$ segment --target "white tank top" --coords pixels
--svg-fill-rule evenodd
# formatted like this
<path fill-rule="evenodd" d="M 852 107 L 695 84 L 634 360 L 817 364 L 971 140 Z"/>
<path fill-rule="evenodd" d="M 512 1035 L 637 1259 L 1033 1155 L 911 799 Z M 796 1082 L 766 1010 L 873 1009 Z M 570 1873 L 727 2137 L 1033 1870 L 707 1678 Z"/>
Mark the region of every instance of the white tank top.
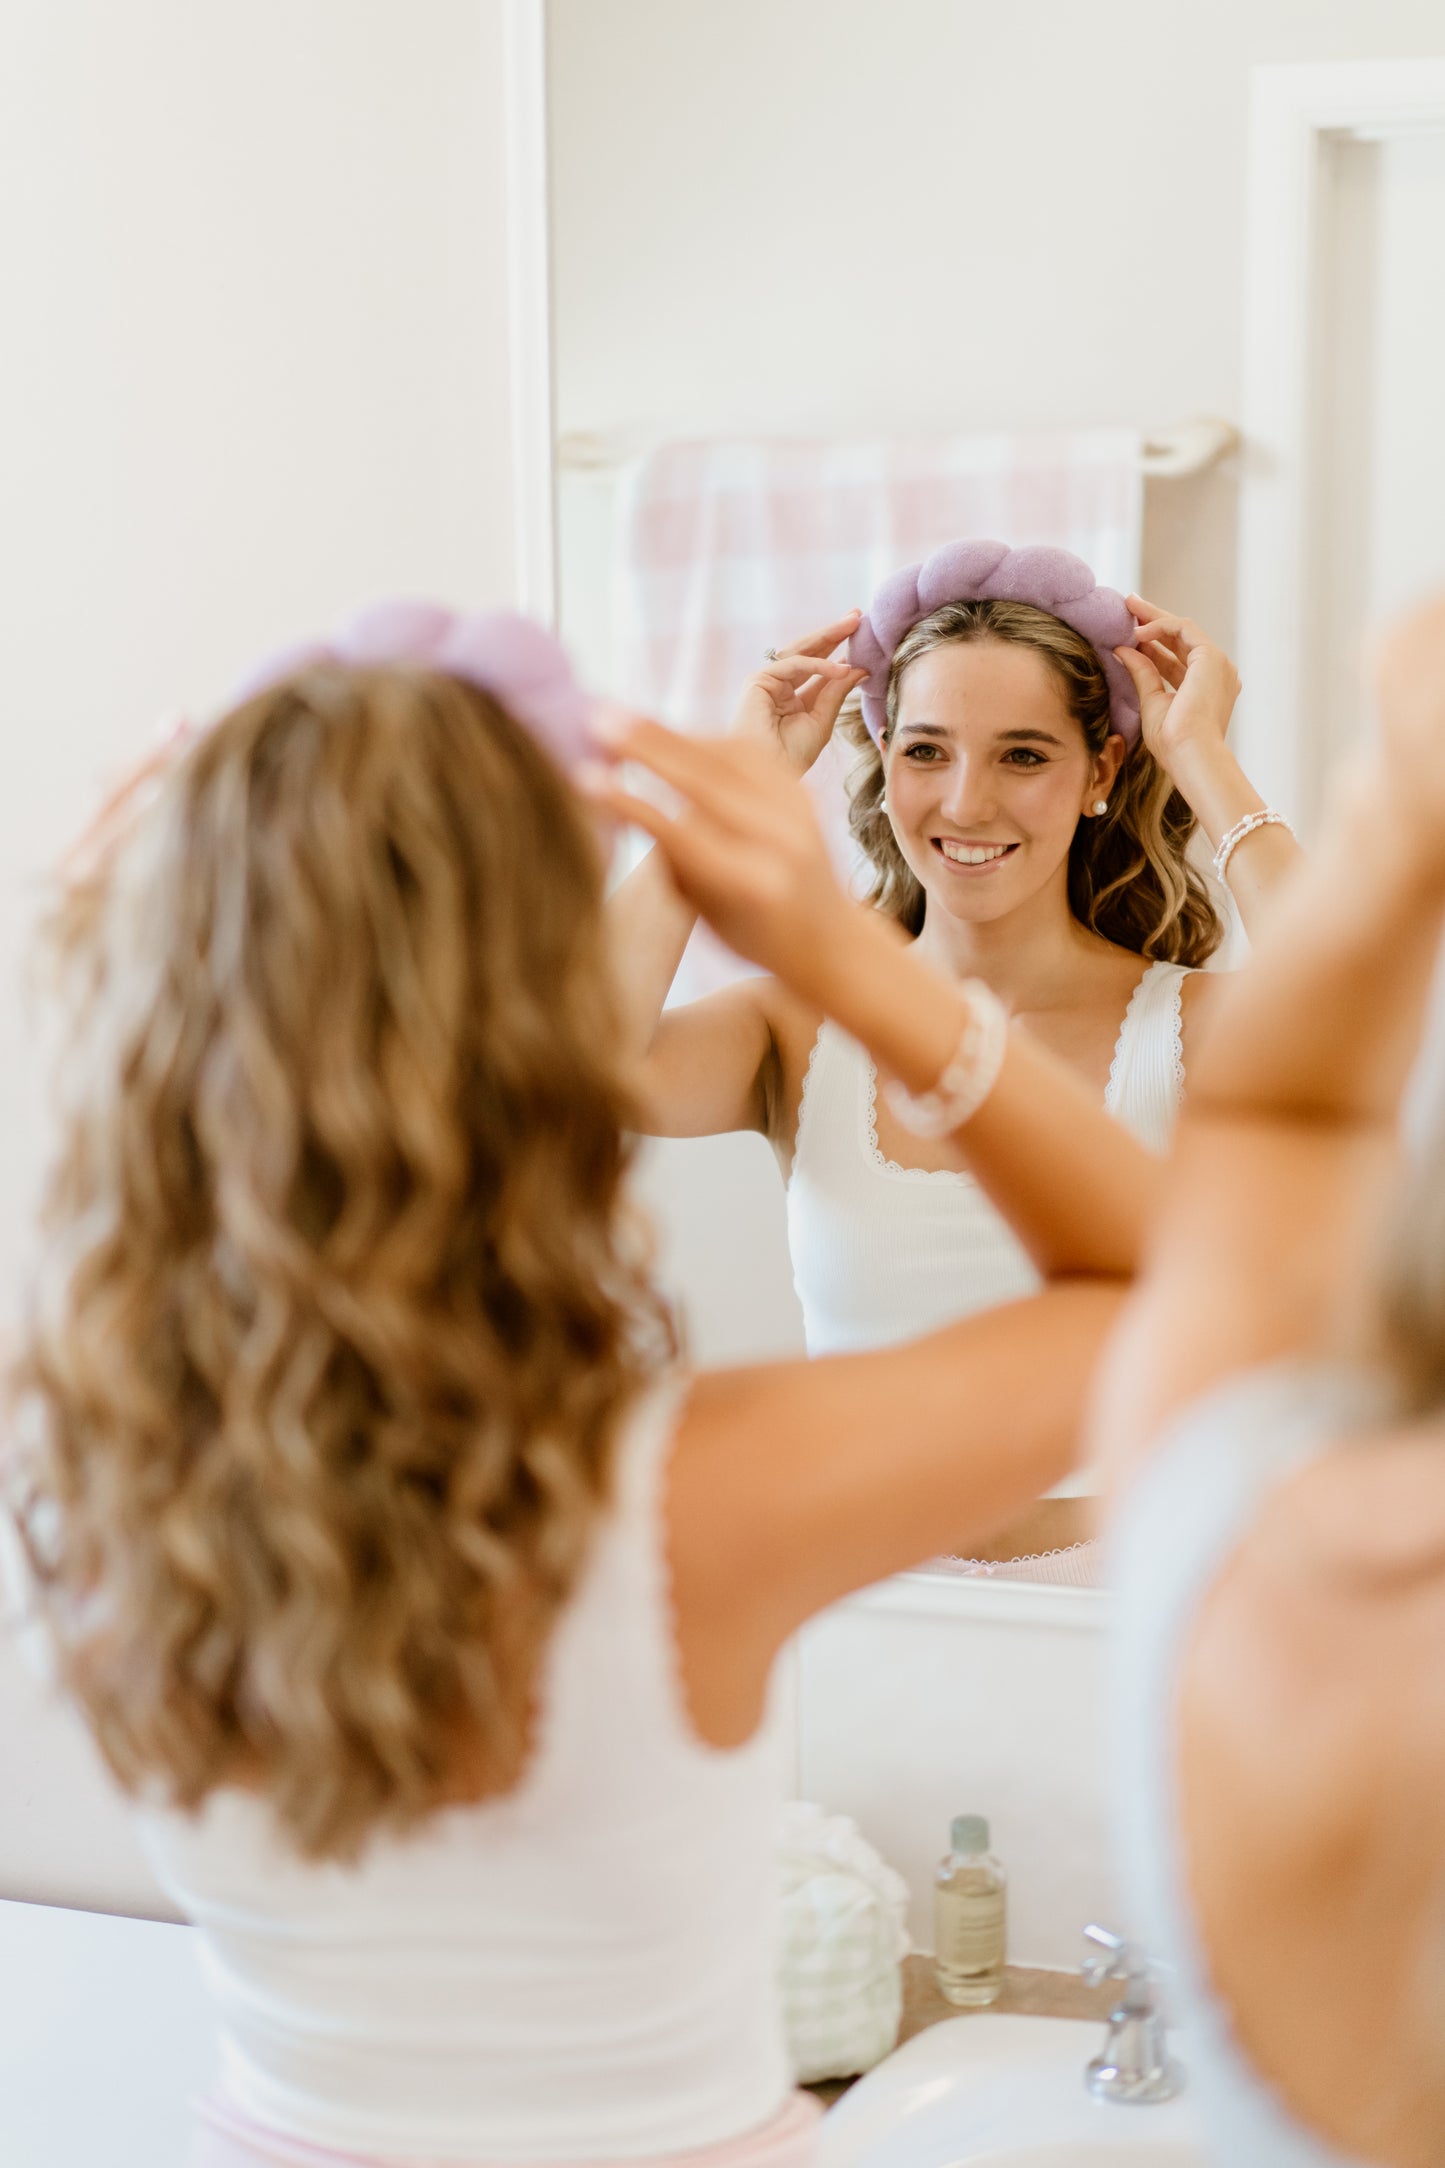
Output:
<path fill-rule="evenodd" d="M 815 1041 L 805 1082 L 787 1204 L 791 1256 L 809 1354 L 819 1355 L 892 1345 L 935 1330 L 959 1317 L 1036 1292 L 1041 1280 L 1020 1243 L 969 1173 L 904 1168 L 881 1154 L 876 1135 L 876 1069 L 858 1043 L 827 1022 Z M 1166 1150 L 1184 1086 L 1179 1010 L 1186 967 L 1157 961 L 1143 971 L 1123 1019 L 1105 1094 L 1105 1107 L 1154 1150 Z"/>
<path fill-rule="evenodd" d="M 775 1828 L 786 1784 L 778 1708 L 742 1749 L 715 1750 L 692 1732 L 676 1671 L 659 1490 L 682 1387 L 672 1382 L 645 1401 L 619 1447 L 615 1497 L 581 1581 L 552 1634 L 533 1760 L 512 1792 L 477 1806 L 440 1811 L 408 1839 L 377 1838 L 356 1866 L 302 1863 L 285 1843 L 261 1800 L 232 1790 L 214 1795 L 197 1818 L 147 1813 L 143 1833 L 163 1883 L 196 1926 L 222 2032 L 222 2096 L 248 2117 L 290 2137 L 379 2160 L 547 2162 L 672 2154 L 734 2138 L 765 2123 L 786 2104 L 791 2086 L 775 1980 Z"/>

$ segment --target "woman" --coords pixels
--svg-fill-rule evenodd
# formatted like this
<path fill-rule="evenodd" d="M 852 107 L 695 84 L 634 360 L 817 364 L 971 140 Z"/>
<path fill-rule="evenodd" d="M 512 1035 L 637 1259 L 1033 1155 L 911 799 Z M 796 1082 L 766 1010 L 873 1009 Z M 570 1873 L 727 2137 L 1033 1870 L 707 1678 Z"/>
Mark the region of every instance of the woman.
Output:
<path fill-rule="evenodd" d="M 198 2141 L 206 2168 L 272 2163 L 688 2161 L 692 2168 L 793 2168 L 811 2155 L 811 2105 L 792 2102 L 772 1978 L 773 1821 L 783 1793 L 782 1733 L 768 1684 L 778 1648 L 813 1611 L 939 1547 L 980 1539 L 1069 1467 L 1077 1403 L 1135 1253 L 1157 1170 L 1050 1057 L 1007 1034 L 987 996 L 953 991 L 838 890 L 806 798 L 763 748 L 685 744 L 641 725 L 625 741 L 688 798 L 677 821 L 646 812 L 679 889 L 797 1000 L 835 1017 L 892 1077 L 906 1116 L 969 1126 L 970 1164 L 1014 1220 L 1049 1285 L 1037 1298 L 894 1351 L 689 1378 L 623 1200 L 632 1084 L 603 954 L 603 854 L 577 779 L 590 711 L 546 635 L 520 621 L 393 606 L 257 675 L 251 693 L 148 776 L 74 868 L 56 929 L 72 1035 L 36 1298 L 18 1374 L 23 1421 L 10 1473 L 13 1505 L 64 1675 L 118 1778 L 137 1796 L 157 1872 L 200 1931 L 222 2031 L 222 2079 Z"/>
<path fill-rule="evenodd" d="M 1424 2168 L 1445 2156 L 1445 1693 L 1445 1080 L 1438 1043 L 1422 1077 L 1425 1147 L 1403 1166 L 1398 1110 L 1445 924 L 1445 599 L 1388 638 L 1379 669 L 1380 746 L 1341 791 L 1319 853 L 1279 909 L 1253 967 L 1228 990 L 1195 1073 L 1151 1263 L 1110 1362 L 1096 1417 L 1102 1458 L 1114 1486 L 1121 1851 L 1136 1931 L 1177 1968 L 1174 1998 L 1191 2028 L 1188 2062 L 1217 2160 L 1234 2168 Z"/>
<path fill-rule="evenodd" d="M 1100 1102 L 1160 1150 L 1171 1132 L 1195 1027 L 1215 983 L 1197 975 L 1224 932 L 1210 894 L 1185 854 L 1197 821 L 1226 856 L 1226 873 L 1248 930 L 1297 851 L 1285 826 L 1263 806 L 1224 741 L 1239 682 L 1228 660 L 1191 622 L 1096 588 L 1086 568 L 1066 552 L 957 543 L 885 584 L 861 624 L 856 612 L 782 654 L 748 686 L 735 730 L 776 747 L 792 773 L 805 773 L 825 746 L 847 695 L 862 687 L 866 714 L 853 725 L 852 830 L 873 873 L 870 902 L 904 929 L 942 978 L 985 982 L 1029 1035 L 1071 1065 Z M 609 909 L 635 1037 L 646 1052 L 642 1090 L 648 1129 L 675 1136 L 753 1127 L 768 1137 L 788 1178 L 788 1235 L 810 1352 L 885 1346 L 1036 1286 L 1030 1260 L 976 1184 L 953 1141 L 905 1135 L 879 1099 L 869 1054 L 777 981 L 750 979 L 694 1005 L 663 1009 L 694 920 L 654 855 L 617 892 Z M 1077 1508 L 1044 1506 L 1001 1546 L 1006 1555 L 1064 1544 L 1084 1533 Z M 850 663 L 832 657 L 850 634 Z"/>

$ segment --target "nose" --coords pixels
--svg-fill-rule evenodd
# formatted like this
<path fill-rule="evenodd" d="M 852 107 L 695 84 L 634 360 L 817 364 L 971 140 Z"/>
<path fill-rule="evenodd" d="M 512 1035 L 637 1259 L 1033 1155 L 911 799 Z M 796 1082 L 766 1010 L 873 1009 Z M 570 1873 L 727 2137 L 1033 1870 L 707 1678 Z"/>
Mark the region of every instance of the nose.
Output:
<path fill-rule="evenodd" d="M 950 823 L 967 834 L 986 827 L 993 819 L 997 810 L 992 764 L 986 760 L 971 759 L 965 755 L 956 755 L 948 770 L 940 810 Z"/>

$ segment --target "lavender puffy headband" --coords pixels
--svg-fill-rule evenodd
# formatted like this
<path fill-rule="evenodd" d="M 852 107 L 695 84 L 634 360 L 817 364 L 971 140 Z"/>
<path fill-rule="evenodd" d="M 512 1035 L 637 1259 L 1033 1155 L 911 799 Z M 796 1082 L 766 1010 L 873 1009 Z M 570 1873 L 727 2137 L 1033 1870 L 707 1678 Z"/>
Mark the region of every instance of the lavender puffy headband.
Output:
<path fill-rule="evenodd" d="M 530 619 L 506 610 L 463 616 L 429 603 L 396 601 L 373 605 L 356 614 L 330 639 L 299 644 L 277 652 L 250 671 L 231 698 L 236 705 L 309 664 L 326 660 L 365 667 L 407 662 L 466 681 L 485 692 L 532 733 L 567 773 L 596 750 L 588 730 L 596 704 L 575 679 L 566 653 L 550 633 Z"/>
<path fill-rule="evenodd" d="M 949 602 L 992 599 L 1028 603 L 1055 616 L 1087 638 L 1095 648 L 1109 686 L 1113 728 L 1132 746 L 1140 731 L 1139 701 L 1131 679 L 1111 650 L 1136 644 L 1137 624 L 1122 595 L 1098 585 L 1084 561 L 1063 549 L 1039 546 L 1012 549 L 997 541 L 962 541 L 944 545 L 923 562 L 892 575 L 877 590 L 868 611 L 849 641 L 849 663 L 870 673 L 862 689 L 862 714 L 873 741 L 880 743 L 886 724 L 886 702 L 892 657 L 905 636 L 918 622 Z"/>

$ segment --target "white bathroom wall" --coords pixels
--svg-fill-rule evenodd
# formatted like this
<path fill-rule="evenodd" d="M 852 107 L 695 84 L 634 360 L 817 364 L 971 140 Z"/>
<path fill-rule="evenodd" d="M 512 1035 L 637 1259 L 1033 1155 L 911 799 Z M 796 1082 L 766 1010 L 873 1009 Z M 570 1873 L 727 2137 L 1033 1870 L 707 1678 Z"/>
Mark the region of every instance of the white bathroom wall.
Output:
<path fill-rule="evenodd" d="M 397 590 L 495 604 L 513 593 L 500 1 L 252 0 L 243 8 L 160 0 L 9 0 L 0 23 L 0 260 L 5 266 L 0 364 L 0 587 L 5 630 L 0 803 L 0 1328 L 13 1311 L 28 1205 L 44 1143 L 43 1088 L 17 987 L 18 961 L 43 870 L 106 778 L 134 757 L 164 713 L 214 701 L 251 656 L 365 599 Z M 46 1708 L 8 1639 L 0 1645 L 0 1893 L 145 1911 L 159 1900 L 75 1726 Z"/>
<path fill-rule="evenodd" d="M 569 430 L 840 433 L 1167 423 L 1195 412 L 1239 413 L 1248 70 L 1258 63 L 1445 54 L 1440 0 L 1217 0 L 1206 10 L 1143 0 L 1006 8 L 971 0 L 741 0 L 679 8 L 664 0 L 550 0 L 559 428 Z M 1232 486 L 1219 475 L 1207 482 L 1151 487 L 1145 578 L 1227 637 L 1232 621 Z"/>
<path fill-rule="evenodd" d="M 955 1814 L 982 1813 L 990 1822 L 992 1845 L 1009 1870 L 1009 1961 L 1066 1970 L 1080 1963 L 1082 1927 L 1090 1921 L 1126 1926 L 1116 1892 L 1110 1825 L 1105 1598 L 1096 1591 L 1000 1583 L 990 1587 L 937 1575 L 900 1576 L 821 1615 L 798 1637 L 796 1666 L 799 1788 L 803 1796 L 849 1816 L 910 1885 L 909 1927 L 917 1949 L 933 1950 L 932 1880 Z"/>

